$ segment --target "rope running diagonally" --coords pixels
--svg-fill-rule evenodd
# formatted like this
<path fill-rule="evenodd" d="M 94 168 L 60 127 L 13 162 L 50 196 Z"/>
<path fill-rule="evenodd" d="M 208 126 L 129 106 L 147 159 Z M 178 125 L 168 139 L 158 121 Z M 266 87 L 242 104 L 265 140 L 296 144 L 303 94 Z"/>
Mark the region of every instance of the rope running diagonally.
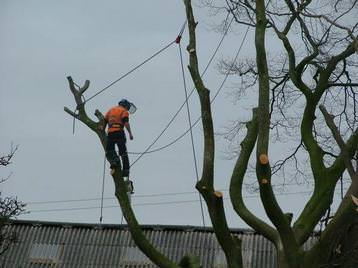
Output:
<path fill-rule="evenodd" d="M 92 96 L 86 100 L 83 101 L 83 105 L 84 104 L 98 95 L 103 92 L 107 89 L 139 68 L 159 54 L 175 43 L 180 43 L 180 40 L 185 28 L 187 21 L 186 19 L 176 39 L 155 53 L 138 65 L 133 68 L 129 71 L 102 89 Z M 100 219 L 99 217 L 100 224 L 102 224 L 103 216 L 103 208 L 104 190 L 105 176 L 106 156 L 104 158 L 104 162 L 102 178 L 102 191 L 101 195 L 100 214 Z M 75 124 L 75 120 L 74 118 L 73 127 L 73 132 L 74 134 Z M 123 214 L 122 216 L 122 222 L 123 220 Z M 79 87 L 77 84 L 75 85 Z"/>
<path fill-rule="evenodd" d="M 139 64 L 131 69 L 126 73 L 122 75 L 117 79 L 112 82 L 87 99 L 83 101 L 83 105 L 84 104 L 88 102 L 118 82 L 139 68 L 164 51 L 179 40 L 181 39 L 181 36 L 185 28 L 187 21 L 185 21 L 181 28 L 181 29 L 178 35 L 175 40 L 172 41 L 162 48 L 156 52 Z M 75 131 L 75 120 L 76 118 L 74 116 L 73 129 L 73 135 Z M 75 85 L 79 88 L 80 88 L 80 86 L 74 82 Z M 78 111 L 76 109 L 74 112 Z"/>
<path fill-rule="evenodd" d="M 191 139 L 192 143 L 194 160 L 195 164 L 195 168 L 197 180 L 199 179 L 198 172 L 194 143 L 193 142 L 192 128 L 197 124 L 200 119 L 200 117 L 192 126 L 191 122 L 190 113 L 188 103 L 188 99 L 192 94 L 195 89 L 194 87 L 188 96 L 187 92 L 185 78 L 180 40 L 185 28 L 187 21 L 185 21 L 177 38 L 166 46 L 129 71 L 126 73 L 86 100 L 83 102 L 85 103 L 92 99 L 122 79 L 130 74 L 150 60 L 175 43 L 179 44 L 180 57 L 185 91 L 185 96 L 186 98 L 184 104 L 183 104 L 167 126 L 151 145 L 147 148 L 146 152 L 142 153 L 131 165 L 132 167 L 144 154 L 149 152 L 148 151 L 165 131 L 174 120 L 181 110 L 186 103 L 187 107 L 189 120 L 189 130 L 185 132 L 184 135 L 181 135 L 180 138 L 175 140 L 175 142 L 185 135 L 189 131 L 191 132 Z M 224 39 L 234 19 L 232 19 L 217 47 L 213 55 L 210 59 L 202 75 L 204 75 L 216 54 Z M 105 175 L 103 175 L 102 189 L 101 208 L 100 222 L 102 222 L 103 216 L 103 210 L 104 178 Z M 228 72 L 214 97 L 212 103 L 222 88 L 228 76 L 229 72 Z M 203 224 L 205 227 L 205 221 L 203 209 L 202 200 L 199 195 L 200 201 L 201 209 Z M 242 43 L 238 52 L 233 62 L 235 62 L 237 58 L 238 54 L 241 49 L 243 42 Z M 247 35 L 248 29 L 245 34 L 244 41 Z M 229 13 L 227 14 L 226 20 L 228 19 Z"/>
<path fill-rule="evenodd" d="M 182 104 L 174 115 L 160 133 L 146 149 L 142 152 L 128 152 L 129 154 L 136 155 L 140 155 L 132 162 L 131 166 L 132 166 L 137 162 L 146 154 L 156 152 L 161 150 L 170 146 L 180 139 L 188 133 L 188 131 L 187 131 L 177 139 L 169 144 L 163 147 L 158 148 L 154 150 L 150 150 L 159 139 L 165 132 L 169 127 L 181 111 L 190 97 L 194 93 L 195 87 L 194 87 L 188 95 L 187 99 Z M 233 17 L 227 27 L 216 48 L 213 54 L 209 60 L 201 75 L 202 78 L 206 73 L 208 69 L 216 55 L 224 40 L 229 30 L 234 19 L 234 17 Z M 230 13 L 228 13 L 226 18 L 225 21 L 228 21 L 228 16 L 229 18 Z"/>
<path fill-rule="evenodd" d="M 140 156 L 130 165 L 132 166 L 145 154 L 147 154 L 157 152 L 167 148 L 174 144 L 186 135 L 190 130 L 190 128 L 185 131 L 185 132 L 169 143 L 163 146 L 150 150 L 148 149 L 143 152 L 129 152 L 129 154 L 136 154 Z M 230 71 L 235 63 L 240 53 L 247 36 L 250 26 L 248 26 L 244 35 L 243 39 L 235 56 L 231 66 L 230 67 L 226 73 L 223 80 L 214 96 L 211 101 L 211 103 L 213 103 L 218 95 L 221 91 L 230 73 Z M 201 116 L 192 124 L 191 128 L 195 127 L 200 121 L 201 117 Z M 191 95 L 193 91 L 189 94 L 189 96 Z M 184 103 L 182 106 L 186 105 Z"/>
<path fill-rule="evenodd" d="M 155 57 L 164 51 L 172 45 L 177 42 L 178 38 L 182 36 L 181 35 L 183 32 L 186 25 L 186 20 L 182 27 L 177 38 L 169 43 L 165 46 L 156 52 L 139 64 L 134 67 L 124 74 L 122 75 L 117 79 L 112 82 L 84 101 L 84 103 L 88 102 L 118 82 L 127 76 L 135 71 Z"/>
<path fill-rule="evenodd" d="M 172 41 L 158 51 L 153 54 L 142 62 L 130 70 L 126 73 L 122 75 L 117 79 L 112 82 L 108 85 L 90 97 L 86 100 L 83 101 L 83 104 L 87 103 L 95 97 L 103 92 L 124 78 L 136 70 L 155 57 L 164 51 L 172 45 L 179 42 L 184 31 L 187 21 L 188 20 L 185 20 L 178 35 L 175 40 Z M 76 118 L 74 116 L 73 129 L 73 135 L 75 131 L 75 120 Z M 75 85 L 79 88 L 80 88 L 80 86 L 74 82 Z M 75 112 L 78 110 L 76 109 L 73 111 Z"/>

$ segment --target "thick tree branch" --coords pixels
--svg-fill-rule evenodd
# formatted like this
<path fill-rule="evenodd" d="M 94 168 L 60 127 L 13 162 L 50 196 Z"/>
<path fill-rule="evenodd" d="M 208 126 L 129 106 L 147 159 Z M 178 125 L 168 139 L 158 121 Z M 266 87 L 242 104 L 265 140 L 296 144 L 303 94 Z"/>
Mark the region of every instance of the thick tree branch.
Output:
<path fill-rule="evenodd" d="M 293 228 L 298 242 L 301 246 L 311 234 L 318 221 L 324 214 L 331 203 L 333 199 L 335 179 L 326 180 L 328 173 L 323 160 L 324 152 L 318 144 L 313 134 L 313 125 L 315 118 L 315 111 L 317 104 L 316 100 L 309 98 L 306 100 L 306 104 L 301 125 L 301 134 L 302 140 L 309 154 L 311 167 L 315 184 L 314 192 L 300 215 L 294 224 Z"/>
<path fill-rule="evenodd" d="M 316 107 L 308 102 L 305 109 L 304 116 L 301 128 L 301 134 L 305 143 L 305 145 L 310 155 L 311 165 L 315 181 L 315 188 L 313 194 L 299 217 L 294 225 L 294 231 L 299 243 L 300 244 L 304 243 L 309 236 L 319 220 L 324 214 L 330 205 L 333 199 L 335 185 L 343 173 L 346 167 L 342 151 L 330 167 L 326 168 L 323 163 L 323 155 L 324 153 L 318 145 L 312 134 L 312 129 L 313 121 L 315 117 L 311 107 Z M 353 157 L 358 144 L 358 131 L 355 131 L 348 140 L 346 144 L 346 148 L 349 158 Z"/>
<path fill-rule="evenodd" d="M 234 168 L 231 179 L 230 184 L 230 193 L 231 201 L 235 210 L 242 219 L 250 226 L 262 234 L 268 239 L 274 243 L 276 243 L 278 238 L 277 232 L 269 225 L 260 219 L 255 216 L 246 206 L 243 199 L 242 190 L 243 183 L 247 168 L 249 160 L 253 150 L 256 143 L 258 128 L 258 122 L 257 109 L 253 109 L 253 117 L 251 121 L 247 123 L 247 133 L 244 139 L 241 144 L 241 151 Z"/>
<path fill-rule="evenodd" d="M 332 250 L 332 241 L 334 241 L 338 231 L 346 228 L 352 224 L 352 223 L 357 222 L 358 214 L 355 209 L 355 205 L 351 198 L 351 194 L 356 193 L 357 195 L 357 186 L 351 185 L 346 194 L 335 214 L 335 215 L 321 234 L 320 240 L 315 244 L 315 246 L 306 253 L 309 260 L 310 259 L 317 259 L 317 253 L 324 256 L 329 256 Z"/>
<path fill-rule="evenodd" d="M 311 168 L 313 172 L 315 183 L 315 188 L 312 196 L 294 225 L 295 234 L 298 240 L 299 244 L 303 243 L 308 237 L 316 224 L 323 215 L 331 203 L 333 198 L 334 190 L 334 186 L 345 168 L 343 156 L 338 157 L 330 168 L 325 168 L 323 159 L 324 153 L 313 135 L 313 123 L 315 119 L 315 111 L 319 101 L 324 92 L 328 88 L 329 78 L 339 62 L 352 55 L 355 51 L 353 42 L 343 51 L 329 60 L 326 68 L 321 70 L 316 89 L 313 94 L 313 98 L 306 98 L 307 102 L 305 108 L 301 126 L 301 133 L 302 139 L 309 153 L 310 157 Z M 356 143 L 354 137 L 357 135 L 353 134 L 347 144 L 347 149 L 350 154 L 354 152 L 356 147 L 352 148 L 351 145 Z M 327 182 L 327 178 L 331 178 Z"/>
<path fill-rule="evenodd" d="M 215 142 L 209 91 L 205 86 L 201 78 L 198 65 L 195 30 L 197 23 L 194 18 L 193 12 L 190 0 L 184 0 L 186 8 L 186 14 L 188 22 L 189 32 L 189 44 L 187 47 L 189 54 L 189 70 L 193 81 L 198 93 L 200 101 L 202 120 L 204 135 L 204 156 L 202 176 L 196 187 L 203 197 L 208 207 L 209 213 L 217 239 L 225 254 L 228 267 L 232 268 L 236 268 L 242 267 L 241 246 L 240 241 L 231 234 L 227 224 L 223 202 L 222 194 L 214 190 L 214 161 L 215 149 L 214 144 Z"/>
<path fill-rule="evenodd" d="M 126 184 L 123 179 L 121 172 L 121 170 L 117 168 L 113 174 L 112 174 L 115 185 L 115 194 L 118 200 L 124 216 L 128 225 L 133 239 L 140 250 L 153 262 L 160 267 L 176 268 L 180 267 L 170 260 L 156 249 L 153 246 L 147 239 L 142 231 L 134 213 L 130 204 L 127 193 L 125 189 L 127 189 Z"/>
<path fill-rule="evenodd" d="M 191 7 L 191 1 L 185 1 L 187 18 L 188 22 L 189 32 L 189 44 L 187 47 L 189 54 L 189 65 L 188 67 L 195 86 L 197 90 L 199 96 L 201 108 L 202 120 L 203 127 L 204 131 L 204 155 L 203 172 L 201 180 L 209 187 L 212 188 L 213 186 L 213 180 L 214 158 L 215 154 L 214 135 L 212 118 L 210 98 L 210 92 L 205 86 L 201 78 L 199 70 L 196 49 L 196 41 L 195 30 L 197 23 L 194 18 Z"/>
<path fill-rule="evenodd" d="M 323 159 L 324 153 L 323 151 L 317 142 L 313 134 L 313 125 L 316 118 L 315 113 L 317 102 L 310 99 L 307 99 L 306 105 L 303 116 L 301 126 L 301 133 L 302 139 L 310 155 L 311 167 L 316 180 L 322 177 L 321 175 L 325 172 L 325 168 Z"/>
<path fill-rule="evenodd" d="M 265 41 L 265 37 L 267 22 L 265 14 L 265 1 L 261 0 L 256 0 L 256 19 L 257 23 L 255 33 L 256 58 L 259 77 L 259 96 L 258 121 L 260 128 L 258 129 L 257 148 L 256 156 L 257 158 L 256 171 L 257 177 L 260 187 L 260 196 L 267 215 L 275 226 L 280 236 L 281 241 L 284 246 L 284 251 L 289 264 L 296 261 L 298 249 L 298 244 L 294 242 L 296 240 L 290 227 L 290 223 L 278 204 L 272 189 L 271 180 L 271 168 L 269 162 L 268 155 L 269 132 L 270 126 L 269 103 L 269 79 L 266 54 Z M 278 246 L 279 242 L 275 244 Z"/>

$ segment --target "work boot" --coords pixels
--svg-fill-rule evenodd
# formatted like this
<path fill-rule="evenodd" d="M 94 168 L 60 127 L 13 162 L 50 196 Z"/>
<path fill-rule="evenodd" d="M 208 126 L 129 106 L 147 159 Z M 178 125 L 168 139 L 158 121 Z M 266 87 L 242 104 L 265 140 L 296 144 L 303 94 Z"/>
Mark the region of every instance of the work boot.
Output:
<path fill-rule="evenodd" d="M 134 188 L 133 181 L 129 180 L 128 179 L 127 184 L 128 191 L 130 194 L 134 194 Z"/>
<path fill-rule="evenodd" d="M 128 193 L 133 194 L 134 192 L 133 182 L 130 179 L 129 181 L 129 177 L 123 177 L 123 179 L 125 183 L 127 190 Z"/>

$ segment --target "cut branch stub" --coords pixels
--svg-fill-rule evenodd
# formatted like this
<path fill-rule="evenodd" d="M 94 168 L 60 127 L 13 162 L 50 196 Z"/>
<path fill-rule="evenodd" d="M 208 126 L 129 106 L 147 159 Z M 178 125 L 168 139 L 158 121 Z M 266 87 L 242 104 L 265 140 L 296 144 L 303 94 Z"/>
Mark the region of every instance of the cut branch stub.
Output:
<path fill-rule="evenodd" d="M 80 88 L 79 92 L 81 95 L 89 88 L 90 82 L 89 80 L 86 80 L 84 86 Z"/>
<path fill-rule="evenodd" d="M 71 115 L 72 116 L 78 119 L 79 118 L 79 114 L 77 114 L 69 109 L 68 107 L 64 107 L 64 111 Z"/>
<path fill-rule="evenodd" d="M 96 108 L 94 115 L 95 113 L 95 115 L 98 119 L 99 120 L 98 125 L 99 130 L 103 131 L 104 133 L 105 125 L 105 118 L 101 112 L 97 109 Z"/>
<path fill-rule="evenodd" d="M 262 165 L 267 165 L 269 163 L 269 159 L 267 155 L 266 154 L 262 154 L 259 156 L 259 160 Z"/>
<path fill-rule="evenodd" d="M 222 198 L 223 197 L 223 193 L 220 191 L 214 191 L 214 195 L 219 198 Z"/>
<path fill-rule="evenodd" d="M 82 99 L 83 93 L 89 88 L 90 82 L 89 80 L 86 80 L 84 86 L 79 88 L 78 90 L 76 89 L 75 84 L 71 76 L 68 76 L 67 79 L 69 83 L 69 86 L 71 91 L 74 96 L 78 110 L 84 111 L 84 103 Z"/>
<path fill-rule="evenodd" d="M 261 181 L 261 184 L 268 184 L 269 182 L 269 180 L 265 178 L 263 178 L 259 181 Z"/>

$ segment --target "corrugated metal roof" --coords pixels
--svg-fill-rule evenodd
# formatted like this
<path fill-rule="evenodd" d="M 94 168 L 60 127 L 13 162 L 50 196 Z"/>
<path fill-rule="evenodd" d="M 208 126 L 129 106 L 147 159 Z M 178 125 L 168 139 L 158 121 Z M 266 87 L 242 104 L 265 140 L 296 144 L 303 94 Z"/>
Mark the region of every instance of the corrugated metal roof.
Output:
<path fill-rule="evenodd" d="M 135 245 L 126 225 L 102 225 L 102 226 L 87 224 L 59 223 L 24 221 L 14 221 L 9 228 L 18 233 L 19 241 L 10 248 L 0 259 L 0 267 L 6 268 L 51 267 L 75 268 L 94 267 L 112 268 L 117 267 L 149 268 L 156 267 Z M 221 249 L 211 228 L 207 228 L 188 226 L 170 226 L 146 225 L 142 227 L 147 238 L 154 246 L 177 264 L 184 255 L 191 254 L 198 255 L 204 268 L 221 268 L 226 267 L 225 256 Z M 276 257 L 274 245 L 262 236 L 250 230 L 244 229 L 234 229 L 233 233 L 242 239 L 242 248 L 244 267 L 251 268 L 270 268 L 276 267 Z M 305 247 L 310 247 L 313 240 L 312 238 Z"/>

